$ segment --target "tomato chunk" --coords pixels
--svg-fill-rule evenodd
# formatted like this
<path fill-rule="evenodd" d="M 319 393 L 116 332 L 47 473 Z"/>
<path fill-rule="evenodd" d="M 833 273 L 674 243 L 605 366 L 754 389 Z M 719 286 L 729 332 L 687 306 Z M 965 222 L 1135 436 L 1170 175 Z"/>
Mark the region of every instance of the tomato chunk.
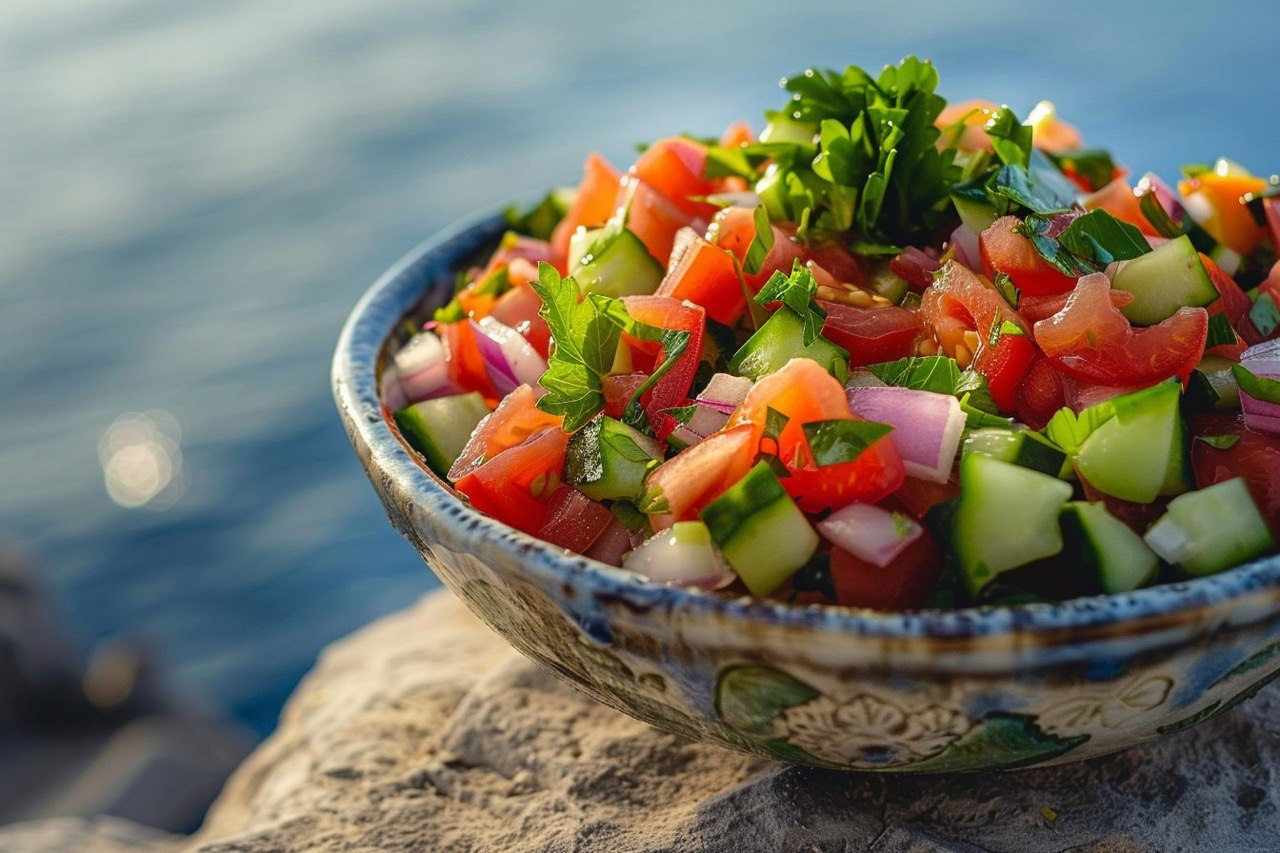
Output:
<path fill-rule="evenodd" d="M 643 396 L 642 401 L 657 438 L 663 442 L 677 424 L 664 410 L 685 405 L 701 357 L 705 324 L 705 312 L 701 307 L 669 297 L 661 296 L 631 296 L 622 299 L 627 311 L 634 320 L 660 329 L 686 332 L 690 335 L 686 347 L 671 366 Z M 660 342 L 640 341 L 624 333 L 624 338 L 632 349 L 652 358 L 655 370 L 668 356 Z"/>
<path fill-rule="evenodd" d="M 1245 425 L 1242 413 L 1199 413 L 1191 419 L 1192 436 L 1238 436 L 1238 440 L 1229 448 L 1219 449 L 1203 441 L 1192 440 L 1191 460 L 1197 488 L 1202 488 L 1240 476 L 1244 478 L 1250 493 L 1274 535 L 1280 538 L 1280 438 L 1251 431 Z"/>
<path fill-rule="evenodd" d="M 705 177 L 706 148 L 700 142 L 684 137 L 673 137 L 655 141 L 641 154 L 631 171 L 642 182 L 655 189 L 690 216 L 708 220 L 716 214 L 718 207 L 700 199 L 716 192 L 717 186 Z"/>
<path fill-rule="evenodd" d="M 748 250 L 756 235 L 753 209 L 741 207 L 730 207 L 722 211 L 716 216 L 711 230 L 707 235 L 707 239 L 732 253 L 740 264 L 745 264 Z M 796 259 L 804 260 L 803 249 L 795 238 L 795 226 L 788 223 L 771 223 L 773 244 L 766 255 L 760 271 L 754 274 L 744 273 L 743 279 L 753 294 L 757 292 L 775 271 L 790 272 Z"/>
<path fill-rule="evenodd" d="M 550 508 L 545 498 L 554 489 L 562 467 L 569 436 L 556 426 L 534 434 L 520 444 L 502 451 L 473 469 L 454 484 L 457 490 L 468 497 L 475 508 L 526 533 L 536 536 L 548 520 Z"/>
<path fill-rule="evenodd" d="M 925 604 L 937 583 L 944 562 L 941 549 L 928 533 L 924 533 L 888 565 L 882 568 L 869 563 L 838 547 L 833 549 L 830 555 L 831 577 L 838 605 L 888 611 L 899 611 L 919 608 Z"/>
<path fill-rule="evenodd" d="M 551 245 L 562 269 L 567 259 L 569 244 L 573 234 L 579 226 L 591 228 L 601 225 L 614 213 L 621 174 L 600 155 L 593 153 L 586 158 L 583 169 L 584 175 L 569 211 L 553 231 Z"/>
<path fill-rule="evenodd" d="M 708 317 L 720 323 L 732 325 L 746 309 L 746 296 L 732 256 L 726 251 L 695 235 L 690 244 L 673 256 L 673 264 L 654 295 L 690 301 L 704 308 Z"/>
<path fill-rule="evenodd" d="M 664 529 L 679 521 L 696 519 L 704 508 L 742 478 L 752 466 L 757 446 L 751 425 L 745 424 L 718 432 L 659 465 L 646 479 L 646 490 L 658 500 L 658 510 L 649 513 L 650 522 L 655 530 Z"/>
<path fill-rule="evenodd" d="M 1006 216 L 998 219 L 980 234 L 979 244 L 982 263 L 987 275 L 993 279 L 997 273 L 1006 273 L 1021 293 L 1040 296 L 1068 292 L 1073 288 L 1076 279 L 1061 272 L 1038 253 L 1029 239 L 1014 229 L 1022 223 L 1017 217 Z"/>
<path fill-rule="evenodd" d="M 476 465 L 526 441 L 532 435 L 552 427 L 560 427 L 563 422 L 562 416 L 549 414 L 536 407 L 537 394 L 530 386 L 521 385 L 505 397 L 492 412 L 481 421 L 450 470 L 448 479 L 456 481 Z"/>
<path fill-rule="evenodd" d="M 547 503 L 547 518 L 536 535 L 548 542 L 576 553 L 585 553 L 615 521 L 613 514 L 606 506 L 589 498 L 578 490 L 566 485 L 559 485 L 552 494 Z"/>
<path fill-rule="evenodd" d="M 822 332 L 824 337 L 850 352 L 850 365 L 862 366 L 894 360 L 912 355 L 923 325 L 920 315 L 916 312 L 895 306 L 880 308 L 862 309 L 839 303 L 821 302 L 827 313 Z"/>

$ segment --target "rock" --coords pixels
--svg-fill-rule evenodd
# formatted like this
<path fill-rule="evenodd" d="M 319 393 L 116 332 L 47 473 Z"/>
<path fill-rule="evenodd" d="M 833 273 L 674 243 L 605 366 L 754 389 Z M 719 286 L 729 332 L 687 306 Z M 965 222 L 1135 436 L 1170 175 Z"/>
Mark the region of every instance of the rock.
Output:
<path fill-rule="evenodd" d="M 1087 763 L 1015 773 L 943 777 L 862 776 L 776 765 L 670 736 L 596 703 L 519 657 L 445 593 L 435 593 L 409 610 L 381 621 L 331 648 L 291 698 L 278 731 L 234 774 L 193 843 L 201 851 L 301 850 L 319 847 L 451 849 L 612 850 L 973 850 L 1232 849 L 1254 847 L 1279 837 L 1280 699 L 1272 689 L 1220 718 L 1151 745 Z"/>
<path fill-rule="evenodd" d="M 37 821 L 12 825 L 0 830 L 0 852 L 9 851 L 16 853 L 109 853 L 170 853 L 181 848 L 182 837 L 138 825 L 130 821 L 111 817 L 78 818 L 71 817 Z"/>

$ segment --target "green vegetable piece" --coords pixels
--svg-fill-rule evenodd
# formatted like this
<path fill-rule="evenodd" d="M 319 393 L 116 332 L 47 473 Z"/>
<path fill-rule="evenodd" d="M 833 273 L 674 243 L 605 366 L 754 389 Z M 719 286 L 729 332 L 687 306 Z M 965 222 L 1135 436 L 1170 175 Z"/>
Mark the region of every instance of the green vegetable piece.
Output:
<path fill-rule="evenodd" d="M 471 393 L 448 396 L 420 402 L 396 412 L 393 417 L 402 434 L 411 445 L 421 452 L 429 467 L 439 476 L 444 477 L 463 450 L 472 433 L 481 420 L 490 413 L 480 393 Z"/>
<path fill-rule="evenodd" d="M 655 440 L 612 418 L 602 417 L 591 422 L 572 436 L 567 447 L 564 468 L 564 480 L 595 500 L 638 500 L 643 493 L 645 477 L 663 458 L 662 449 Z"/>
<path fill-rule="evenodd" d="M 847 376 L 849 352 L 820 336 L 807 345 L 803 342 L 804 322 L 799 315 L 786 307 L 774 312 L 769 318 L 742 346 L 728 363 L 729 372 L 755 380 L 779 370 L 793 358 L 811 358 L 843 383 Z"/>
<path fill-rule="evenodd" d="M 837 419 L 803 423 L 802 428 L 816 464 L 822 467 L 854 461 L 870 446 L 893 430 L 891 425 L 865 420 Z"/>
<path fill-rule="evenodd" d="M 1275 548 L 1276 542 L 1242 478 L 1238 477 L 1177 497 L 1170 503 L 1167 511 L 1143 537 L 1152 549 L 1193 577 L 1214 574 L 1261 555 Z"/>

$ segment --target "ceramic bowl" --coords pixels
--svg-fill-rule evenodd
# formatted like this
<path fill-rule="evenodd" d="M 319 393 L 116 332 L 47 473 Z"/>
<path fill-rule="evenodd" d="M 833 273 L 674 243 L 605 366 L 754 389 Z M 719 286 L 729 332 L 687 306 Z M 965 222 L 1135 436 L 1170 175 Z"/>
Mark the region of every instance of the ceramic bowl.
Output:
<path fill-rule="evenodd" d="M 651 584 L 629 573 L 559 550 L 472 510 L 424 466 L 389 424 L 379 401 L 379 368 L 408 335 L 405 318 L 418 319 L 449 296 L 456 270 L 495 245 L 503 226 L 496 215 L 445 234 L 420 246 L 377 281 L 356 306 L 341 335 L 333 365 L 333 390 L 347 433 L 394 526 L 409 540 L 445 585 L 523 654 L 615 709 L 680 735 L 778 759 L 832 768 L 905 772 L 941 772 L 1015 768 L 1072 761 L 1105 754 L 1188 727 L 1232 708 L 1280 673 L 1280 557 L 1258 561 L 1216 576 L 1122 595 L 1078 599 L 1059 604 L 891 614 L 831 607 L 800 607 L 725 598 Z"/>

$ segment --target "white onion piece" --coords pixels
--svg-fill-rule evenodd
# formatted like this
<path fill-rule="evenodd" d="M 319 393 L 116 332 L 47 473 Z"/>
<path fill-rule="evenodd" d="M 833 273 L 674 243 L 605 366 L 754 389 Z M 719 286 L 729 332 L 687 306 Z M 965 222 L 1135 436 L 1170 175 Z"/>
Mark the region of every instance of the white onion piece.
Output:
<path fill-rule="evenodd" d="M 397 369 L 394 363 L 386 366 L 379 380 L 379 392 L 382 403 L 394 412 L 406 407 L 409 401 L 401 386 Z"/>
<path fill-rule="evenodd" d="M 835 545 L 861 559 L 881 568 L 886 567 L 923 534 L 923 527 L 912 519 L 900 513 L 894 513 L 871 504 L 852 503 L 838 510 L 816 525 L 823 536 Z"/>
<path fill-rule="evenodd" d="M 428 399 L 460 393 L 462 391 L 449 379 L 447 365 L 442 362 L 427 367 L 411 375 L 406 376 L 402 374 L 399 381 L 405 396 L 410 403 L 420 402 Z"/>
<path fill-rule="evenodd" d="M 499 393 L 504 395 L 523 384 L 538 388 L 537 381 L 547 369 L 546 361 L 521 334 L 490 317 L 485 317 L 477 321 L 471 321 L 476 332 L 477 339 L 490 379 Z"/>
<path fill-rule="evenodd" d="M 962 224 L 951 233 L 950 241 L 956 250 L 956 258 L 961 264 L 974 271 L 982 271 L 979 237 L 967 226 Z"/>
<path fill-rule="evenodd" d="M 399 375 L 403 377 L 410 376 L 428 367 L 443 363 L 447 358 L 442 340 L 433 332 L 425 331 L 419 333 L 412 338 L 393 356 Z"/>
<path fill-rule="evenodd" d="M 728 414 L 715 408 L 699 404 L 688 422 L 683 425 L 696 434 L 704 438 L 710 436 L 724 427 L 728 419 Z"/>
<path fill-rule="evenodd" d="M 1187 532 L 1169 515 L 1165 515 L 1144 534 L 1143 538 L 1150 549 L 1168 563 L 1177 564 L 1191 552 L 1193 544 Z"/>
<path fill-rule="evenodd" d="M 965 416 L 955 396 L 899 387 L 862 387 L 845 390 L 852 412 L 861 418 L 891 425 L 894 429 L 889 436 L 898 450 L 907 473 L 925 480 L 942 483 L 949 479 L 966 420 Z"/>
<path fill-rule="evenodd" d="M 750 379 L 723 373 L 718 373 L 713 375 L 707 385 L 697 396 L 696 402 L 713 407 L 729 414 L 742 403 L 753 384 Z"/>
<path fill-rule="evenodd" d="M 716 589 L 727 585 L 733 581 L 735 574 L 713 545 L 705 524 L 696 522 L 680 522 L 650 537 L 624 558 L 622 567 L 660 583 L 681 586 L 695 586 L 708 589 Z"/>
<path fill-rule="evenodd" d="M 846 389 L 870 387 L 888 387 L 886 383 L 879 379 L 876 375 L 866 368 L 856 368 L 850 372 L 848 379 L 845 385 Z"/>

